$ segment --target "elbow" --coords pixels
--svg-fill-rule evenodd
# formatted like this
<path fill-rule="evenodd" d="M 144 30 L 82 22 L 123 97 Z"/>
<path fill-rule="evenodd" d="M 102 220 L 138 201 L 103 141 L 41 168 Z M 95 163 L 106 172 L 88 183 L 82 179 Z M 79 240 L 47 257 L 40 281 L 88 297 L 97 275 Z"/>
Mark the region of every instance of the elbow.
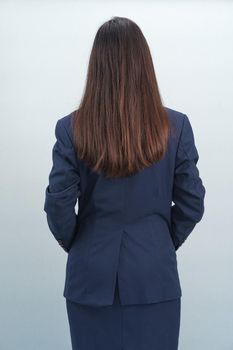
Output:
<path fill-rule="evenodd" d="M 204 202 L 202 202 L 199 209 L 196 213 L 195 218 L 195 222 L 197 223 L 201 221 L 204 215 L 205 209 Z"/>
<path fill-rule="evenodd" d="M 202 185 L 201 184 L 201 189 L 198 203 L 198 207 L 196 209 L 195 216 L 194 214 L 196 223 L 200 222 L 202 219 L 204 215 L 205 211 L 205 198 L 206 190 L 204 186 Z"/>

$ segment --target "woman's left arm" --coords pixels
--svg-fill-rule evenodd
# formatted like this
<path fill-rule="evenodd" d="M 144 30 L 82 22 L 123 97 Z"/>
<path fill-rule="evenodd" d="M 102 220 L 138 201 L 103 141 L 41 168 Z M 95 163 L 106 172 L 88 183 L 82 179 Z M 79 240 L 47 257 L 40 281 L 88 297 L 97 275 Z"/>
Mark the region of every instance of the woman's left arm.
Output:
<path fill-rule="evenodd" d="M 80 175 L 79 175 L 77 159 L 71 139 L 65 126 L 62 118 L 56 122 L 55 131 L 56 141 L 52 150 L 52 156 L 53 164 L 49 176 L 49 183 L 45 191 L 45 195 L 44 210 L 46 213 L 48 225 L 55 238 L 65 251 L 68 252 L 72 243 L 72 241 L 76 233 L 77 215 L 75 211 L 75 207 L 77 200 L 81 193 L 80 188 Z"/>

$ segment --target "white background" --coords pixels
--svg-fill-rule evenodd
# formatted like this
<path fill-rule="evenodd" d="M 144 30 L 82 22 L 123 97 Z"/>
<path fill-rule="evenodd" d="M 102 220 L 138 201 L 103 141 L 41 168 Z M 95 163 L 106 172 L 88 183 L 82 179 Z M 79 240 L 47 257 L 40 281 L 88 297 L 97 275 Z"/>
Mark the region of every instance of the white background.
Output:
<path fill-rule="evenodd" d="M 62 294 L 64 285 L 66 254 L 55 241 L 48 228 L 43 207 L 45 190 L 51 165 L 51 150 L 55 140 L 54 131 L 56 120 L 70 113 L 78 105 L 84 88 L 88 59 L 95 34 L 99 26 L 113 16 L 129 17 L 141 27 L 150 47 L 161 94 L 165 105 L 187 114 L 192 124 L 199 156 L 198 167 L 206 189 L 205 213 L 203 218 L 177 253 L 179 273 L 183 292 L 179 350 L 233 350 L 233 260 L 232 256 L 233 238 L 232 180 L 233 176 L 232 136 L 233 130 L 233 47 L 233 2 L 224 1 L 128 1 L 0 1 L 0 52 L 1 154 L 1 180 L 0 311 L 0 348 L 4 350 L 67 350 L 71 348 L 65 302 Z"/>

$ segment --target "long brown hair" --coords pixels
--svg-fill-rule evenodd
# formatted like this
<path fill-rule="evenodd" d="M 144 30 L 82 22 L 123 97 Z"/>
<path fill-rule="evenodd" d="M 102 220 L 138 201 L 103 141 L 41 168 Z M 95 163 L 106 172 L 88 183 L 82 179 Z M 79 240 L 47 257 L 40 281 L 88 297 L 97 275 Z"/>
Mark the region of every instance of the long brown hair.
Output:
<path fill-rule="evenodd" d="M 85 89 L 78 109 L 74 111 L 73 126 L 73 138 L 78 157 L 84 161 L 93 171 L 102 172 L 107 178 L 114 178 L 132 175 L 162 159 L 165 154 L 170 130 L 169 118 L 161 99 L 149 47 L 141 30 L 136 23 L 125 17 L 111 17 L 113 18 L 101 25 L 96 34 L 90 56 Z"/>

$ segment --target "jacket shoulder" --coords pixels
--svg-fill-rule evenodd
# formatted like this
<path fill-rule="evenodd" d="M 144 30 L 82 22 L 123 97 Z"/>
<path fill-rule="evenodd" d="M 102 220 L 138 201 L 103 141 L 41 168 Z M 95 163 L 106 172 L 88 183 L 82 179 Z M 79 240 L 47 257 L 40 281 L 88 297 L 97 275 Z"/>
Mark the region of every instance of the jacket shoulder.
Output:
<path fill-rule="evenodd" d="M 165 111 L 166 110 L 169 117 L 169 118 L 173 124 L 176 124 L 177 126 L 182 125 L 183 121 L 186 116 L 186 114 L 182 112 L 172 109 L 168 107 L 165 107 Z"/>
<path fill-rule="evenodd" d="M 73 138 L 72 135 L 72 122 L 74 115 L 74 111 L 72 111 L 72 112 L 58 119 L 57 122 L 56 127 L 63 129 L 65 129 L 65 130 L 69 137 L 72 143 Z"/>
<path fill-rule="evenodd" d="M 181 134 L 181 133 L 185 119 L 187 119 L 187 115 L 184 113 L 168 107 L 165 107 L 166 112 L 167 110 L 167 115 L 168 115 L 171 127 L 171 136 L 172 136 L 177 140 L 178 140 Z"/>

